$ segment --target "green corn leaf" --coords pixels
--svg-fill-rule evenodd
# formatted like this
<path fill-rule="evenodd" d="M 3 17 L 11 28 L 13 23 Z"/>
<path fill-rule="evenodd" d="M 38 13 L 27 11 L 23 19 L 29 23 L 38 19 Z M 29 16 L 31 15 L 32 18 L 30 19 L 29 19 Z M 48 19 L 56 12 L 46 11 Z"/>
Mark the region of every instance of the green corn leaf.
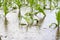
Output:
<path fill-rule="evenodd" d="M 33 16 L 33 15 L 32 11 L 31 13 L 27 13 L 24 15 L 29 16 Z"/>
<path fill-rule="evenodd" d="M 30 17 L 31 16 L 25 16 L 24 18 L 28 24 L 31 24 L 31 20 L 32 21 Z"/>
<path fill-rule="evenodd" d="M 8 12 L 7 1 L 8 0 L 4 0 L 4 4 L 3 7 L 5 15 L 5 17 Z"/>
<path fill-rule="evenodd" d="M 54 23 L 53 23 L 48 27 L 50 27 L 54 24 L 55 24 L 55 25 L 54 29 L 58 27 L 60 24 L 60 9 L 56 14 L 56 19 L 58 23 L 59 21 L 59 24 Z"/>
<path fill-rule="evenodd" d="M 35 5 L 35 0 L 27 0 L 27 1 L 30 5 L 31 7 L 34 3 Z"/>
<path fill-rule="evenodd" d="M 8 7 L 12 7 L 12 4 L 13 0 L 8 0 Z"/>
<path fill-rule="evenodd" d="M 18 6 L 19 8 L 21 5 L 21 0 L 15 0 L 15 2 Z"/>
<path fill-rule="evenodd" d="M 33 13 L 26 13 L 24 17 L 24 18 L 27 22 L 29 24 L 33 24 L 34 19 L 33 18 Z"/>
<path fill-rule="evenodd" d="M 42 2 L 42 0 L 38 0 L 41 2 Z"/>
<path fill-rule="evenodd" d="M 33 18 L 34 14 L 31 12 L 32 13 L 27 13 L 24 15 L 29 16 L 30 16 L 30 18 L 33 22 Z"/>
<path fill-rule="evenodd" d="M 51 2 L 53 0 L 48 0 Z"/>
<path fill-rule="evenodd" d="M 43 9 L 41 8 L 39 4 L 37 4 L 35 8 L 37 10 L 43 14 L 44 16 L 45 14 L 45 13 Z"/>
<path fill-rule="evenodd" d="M 4 8 L 5 16 L 8 12 L 8 10 L 7 6 L 4 6 Z"/>
<path fill-rule="evenodd" d="M 60 25 L 60 9 L 56 14 L 56 18 L 57 22 L 59 22 Z"/>

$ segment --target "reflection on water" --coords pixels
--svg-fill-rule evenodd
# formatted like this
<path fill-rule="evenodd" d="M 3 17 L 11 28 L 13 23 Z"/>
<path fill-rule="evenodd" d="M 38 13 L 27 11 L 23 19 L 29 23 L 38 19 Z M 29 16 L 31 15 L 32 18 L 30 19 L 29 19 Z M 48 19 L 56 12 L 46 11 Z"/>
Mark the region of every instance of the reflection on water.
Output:
<path fill-rule="evenodd" d="M 5 31 L 7 31 L 8 30 L 7 25 L 8 25 L 8 21 L 6 17 L 5 18 L 4 23 L 5 27 Z"/>
<path fill-rule="evenodd" d="M 25 27 L 26 29 L 25 25 L 24 27 L 19 29 L 18 25 L 19 27 L 18 23 L 19 24 L 18 18 L 17 14 L 18 15 L 18 10 L 14 10 L 17 11 L 16 13 L 11 12 L 7 14 L 7 17 L 6 15 L 8 22 L 8 26 L 7 24 L 8 30 L 9 31 L 5 32 L 4 23 L 4 17 L 1 17 L 0 20 L 0 35 L 2 35 L 2 40 L 55 40 L 56 33 L 56 29 L 54 30 L 53 28 L 49 28 L 49 26 L 51 23 L 55 23 L 56 22 L 55 17 L 55 11 L 57 10 L 55 10 L 51 12 L 49 10 L 47 11 L 46 9 L 45 13 L 46 11 L 46 17 L 44 17 L 40 18 L 40 19 L 37 23 L 40 27 L 40 24 L 42 24 L 40 29 L 38 33 L 38 31 L 36 27 L 32 27 L 28 29 L 28 31 L 27 33 Z M 21 12 L 23 16 L 26 10 L 24 8 L 24 11 L 21 11 Z M 22 22 L 26 23 L 24 20 Z M 0 13 L 2 13 L 1 11 Z M 41 16 L 40 14 L 39 16 Z M 22 8 L 22 10 L 23 10 L 23 9 Z M 46 28 L 46 29 L 45 30 L 45 28 Z M 7 36 L 6 37 L 6 35 L 7 35 Z"/>

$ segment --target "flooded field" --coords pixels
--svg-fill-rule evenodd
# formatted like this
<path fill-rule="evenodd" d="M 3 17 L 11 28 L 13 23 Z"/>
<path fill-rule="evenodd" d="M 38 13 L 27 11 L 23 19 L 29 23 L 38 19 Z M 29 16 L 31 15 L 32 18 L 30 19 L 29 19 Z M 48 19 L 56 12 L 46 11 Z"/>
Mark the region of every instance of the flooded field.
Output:
<path fill-rule="evenodd" d="M 5 31 L 4 22 L 3 10 L 0 10 L 0 16 L 1 14 L 0 19 L 0 36 L 2 40 L 56 40 L 56 35 L 57 29 L 53 29 L 54 27 L 56 25 L 53 25 L 53 27 L 49 28 L 49 25 L 52 23 L 56 23 L 55 14 L 56 10 L 51 10 L 53 11 L 47 10 L 45 10 L 46 15 L 45 19 L 44 19 L 42 24 L 41 25 L 40 29 L 37 29 L 35 26 L 28 29 L 28 31 L 26 31 L 26 27 L 24 26 L 19 28 L 19 24 L 18 26 L 19 23 L 18 18 L 17 14 L 18 16 L 18 9 L 16 10 L 14 10 L 9 13 L 6 15 L 8 22 L 7 28 L 8 26 L 7 31 Z M 28 7 L 27 10 L 24 6 L 24 9 L 20 9 L 22 10 L 21 13 L 24 17 L 24 13 L 25 13 L 30 10 L 29 9 Z M 38 14 L 38 17 L 41 19 L 43 19 L 44 16 L 42 14 Z M 26 22 L 23 18 L 22 21 L 23 23 L 27 23 Z M 35 17 L 34 16 L 34 18 L 35 18 Z"/>

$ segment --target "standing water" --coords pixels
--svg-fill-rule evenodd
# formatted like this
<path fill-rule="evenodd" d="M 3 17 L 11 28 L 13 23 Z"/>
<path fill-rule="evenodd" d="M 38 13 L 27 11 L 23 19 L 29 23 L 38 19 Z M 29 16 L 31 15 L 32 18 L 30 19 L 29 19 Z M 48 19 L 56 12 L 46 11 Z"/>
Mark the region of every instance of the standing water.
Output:
<path fill-rule="evenodd" d="M 3 14 L 3 10 L 1 11 L 0 12 L 0 16 L 1 14 L 0 19 L 0 36 L 2 40 L 56 40 L 56 33 L 57 29 L 53 29 L 54 27 L 56 25 L 53 25 L 53 27 L 49 28 L 49 25 L 52 23 L 56 23 L 55 14 L 56 10 L 51 11 L 49 10 L 45 10 L 46 16 L 42 24 L 41 25 L 40 29 L 38 31 L 37 28 L 35 26 L 28 29 L 27 33 L 26 30 L 25 26 L 20 28 L 18 27 L 19 25 L 18 26 L 19 23 L 18 18 L 17 14 L 18 16 L 18 9 L 16 10 L 14 10 L 7 14 L 7 17 L 6 15 L 8 22 L 8 26 L 7 24 L 8 28 L 8 30 L 9 31 L 5 32 L 4 23 L 4 18 L 2 14 Z M 23 17 L 25 13 L 31 10 L 28 10 L 31 8 L 24 7 L 22 8 L 21 9 L 21 13 Z M 38 14 L 38 16 L 41 20 L 43 17 L 43 15 L 42 14 Z M 22 19 L 22 23 L 28 23 L 23 19 Z M 34 16 L 34 18 L 35 18 L 35 17 Z"/>

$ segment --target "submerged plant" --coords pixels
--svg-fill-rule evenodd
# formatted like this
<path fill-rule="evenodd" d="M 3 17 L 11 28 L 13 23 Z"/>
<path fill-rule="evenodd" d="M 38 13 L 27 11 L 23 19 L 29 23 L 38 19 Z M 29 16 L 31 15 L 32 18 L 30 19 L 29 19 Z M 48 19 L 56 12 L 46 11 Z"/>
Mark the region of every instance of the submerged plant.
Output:
<path fill-rule="evenodd" d="M 8 9 L 9 9 L 9 7 L 12 7 L 12 3 L 18 6 L 19 12 L 18 12 L 19 25 L 21 25 L 21 19 L 22 19 L 22 15 L 21 15 L 21 7 L 24 6 L 24 5 L 26 6 L 29 6 L 31 8 L 31 12 L 25 14 L 25 16 L 23 16 L 23 18 L 26 20 L 27 23 L 28 23 L 28 26 L 30 26 L 33 25 L 33 23 L 35 19 L 33 18 L 34 15 L 37 16 L 38 13 L 42 13 L 45 16 L 41 19 L 40 20 L 37 20 L 37 25 L 41 26 L 39 24 L 43 22 L 43 20 L 45 19 L 46 15 L 44 11 L 44 9 L 46 9 L 46 0 L 0 0 L 0 8 L 3 5 L 3 9 L 4 9 L 4 16 L 5 16 L 5 28 L 7 28 L 7 24 L 8 22 L 7 22 L 7 19 L 6 16 L 9 11 Z M 49 0 L 50 3 L 50 10 L 52 9 L 52 0 Z M 42 2 L 43 3 L 43 9 L 42 6 L 39 4 L 39 2 Z M 55 0 L 58 6 L 58 0 Z M 13 7 L 13 9 L 16 9 L 17 7 Z M 26 3 L 25 2 L 27 2 L 27 5 L 25 5 Z M 34 12 L 36 10 L 37 12 Z M 3 1 L 2 3 L 1 1 Z M 54 22 L 53 24 L 55 24 Z M 24 3 L 23 2 L 24 2 Z M 56 25 L 57 25 L 57 24 Z"/>
<path fill-rule="evenodd" d="M 5 30 L 7 30 L 7 23 L 8 25 L 7 21 L 8 23 L 6 16 L 8 12 L 7 1 L 9 0 L 4 0 L 3 3 L 4 14 L 5 18 L 4 25 L 5 23 Z"/>
<path fill-rule="evenodd" d="M 34 26 L 33 25 L 34 21 L 36 20 L 37 24 L 35 26 L 41 25 L 38 23 L 43 23 L 42 22 L 43 21 L 45 17 L 44 18 L 40 20 L 35 19 L 33 18 L 34 14 L 35 16 L 39 13 L 41 12 L 44 16 L 46 16 L 45 11 L 44 13 L 44 9 L 40 8 L 40 5 L 38 4 L 38 0 L 37 1 L 35 0 L 28 0 L 26 1 L 30 4 L 29 7 L 31 8 L 31 12 L 26 13 L 25 16 L 22 17 L 26 20 L 27 24 L 28 22 L 27 29 L 28 31 L 28 27 Z M 34 10 L 38 10 L 38 12 L 34 12 Z M 38 22 L 37 23 L 37 21 L 38 21 Z M 40 21 L 41 21 L 41 22 L 40 22 Z"/>
<path fill-rule="evenodd" d="M 31 12 L 30 13 L 26 13 L 25 16 L 23 17 L 26 21 L 29 24 L 27 25 L 27 30 L 28 30 L 28 27 L 31 27 L 33 25 L 33 4 L 34 4 L 34 0 L 27 0 L 27 3 L 30 4 L 29 6 L 31 8 Z M 28 5 L 27 6 L 28 6 Z"/>
<path fill-rule="evenodd" d="M 7 15 L 9 11 L 9 7 L 11 6 L 11 3 L 9 3 L 12 2 L 12 0 L 9 1 L 11 2 L 8 1 L 10 0 L 4 0 L 3 1 L 3 6 L 4 14 L 5 20 L 4 19 L 5 28 L 6 32 L 7 31 L 7 27 L 8 21 L 6 17 L 6 15 Z"/>
<path fill-rule="evenodd" d="M 57 27 L 58 27 L 57 31 L 57 35 L 55 36 L 57 36 L 56 40 L 59 40 L 60 36 L 60 9 L 56 15 L 57 23 L 58 21 Z"/>
<path fill-rule="evenodd" d="M 18 14 L 19 24 L 20 25 L 22 16 L 21 15 L 21 10 L 20 10 L 22 5 L 21 0 L 15 0 L 15 4 L 18 6 L 19 12 Z M 20 27 L 20 26 L 19 26 L 19 27 Z"/>
<path fill-rule="evenodd" d="M 34 21 L 33 16 L 33 14 L 31 13 L 26 13 L 24 17 L 23 17 L 26 21 L 28 23 L 27 28 L 28 31 L 28 27 L 31 27 L 32 26 Z"/>
<path fill-rule="evenodd" d="M 2 40 L 1 37 L 0 35 L 0 40 Z"/>
<path fill-rule="evenodd" d="M 50 1 L 50 9 L 51 11 L 52 1 L 53 0 L 48 0 Z"/>
<path fill-rule="evenodd" d="M 54 29 L 57 28 L 56 40 L 59 40 L 60 38 L 60 10 L 56 13 L 56 17 L 57 23 L 52 23 L 50 26 L 52 26 L 54 24 L 56 25 Z"/>

